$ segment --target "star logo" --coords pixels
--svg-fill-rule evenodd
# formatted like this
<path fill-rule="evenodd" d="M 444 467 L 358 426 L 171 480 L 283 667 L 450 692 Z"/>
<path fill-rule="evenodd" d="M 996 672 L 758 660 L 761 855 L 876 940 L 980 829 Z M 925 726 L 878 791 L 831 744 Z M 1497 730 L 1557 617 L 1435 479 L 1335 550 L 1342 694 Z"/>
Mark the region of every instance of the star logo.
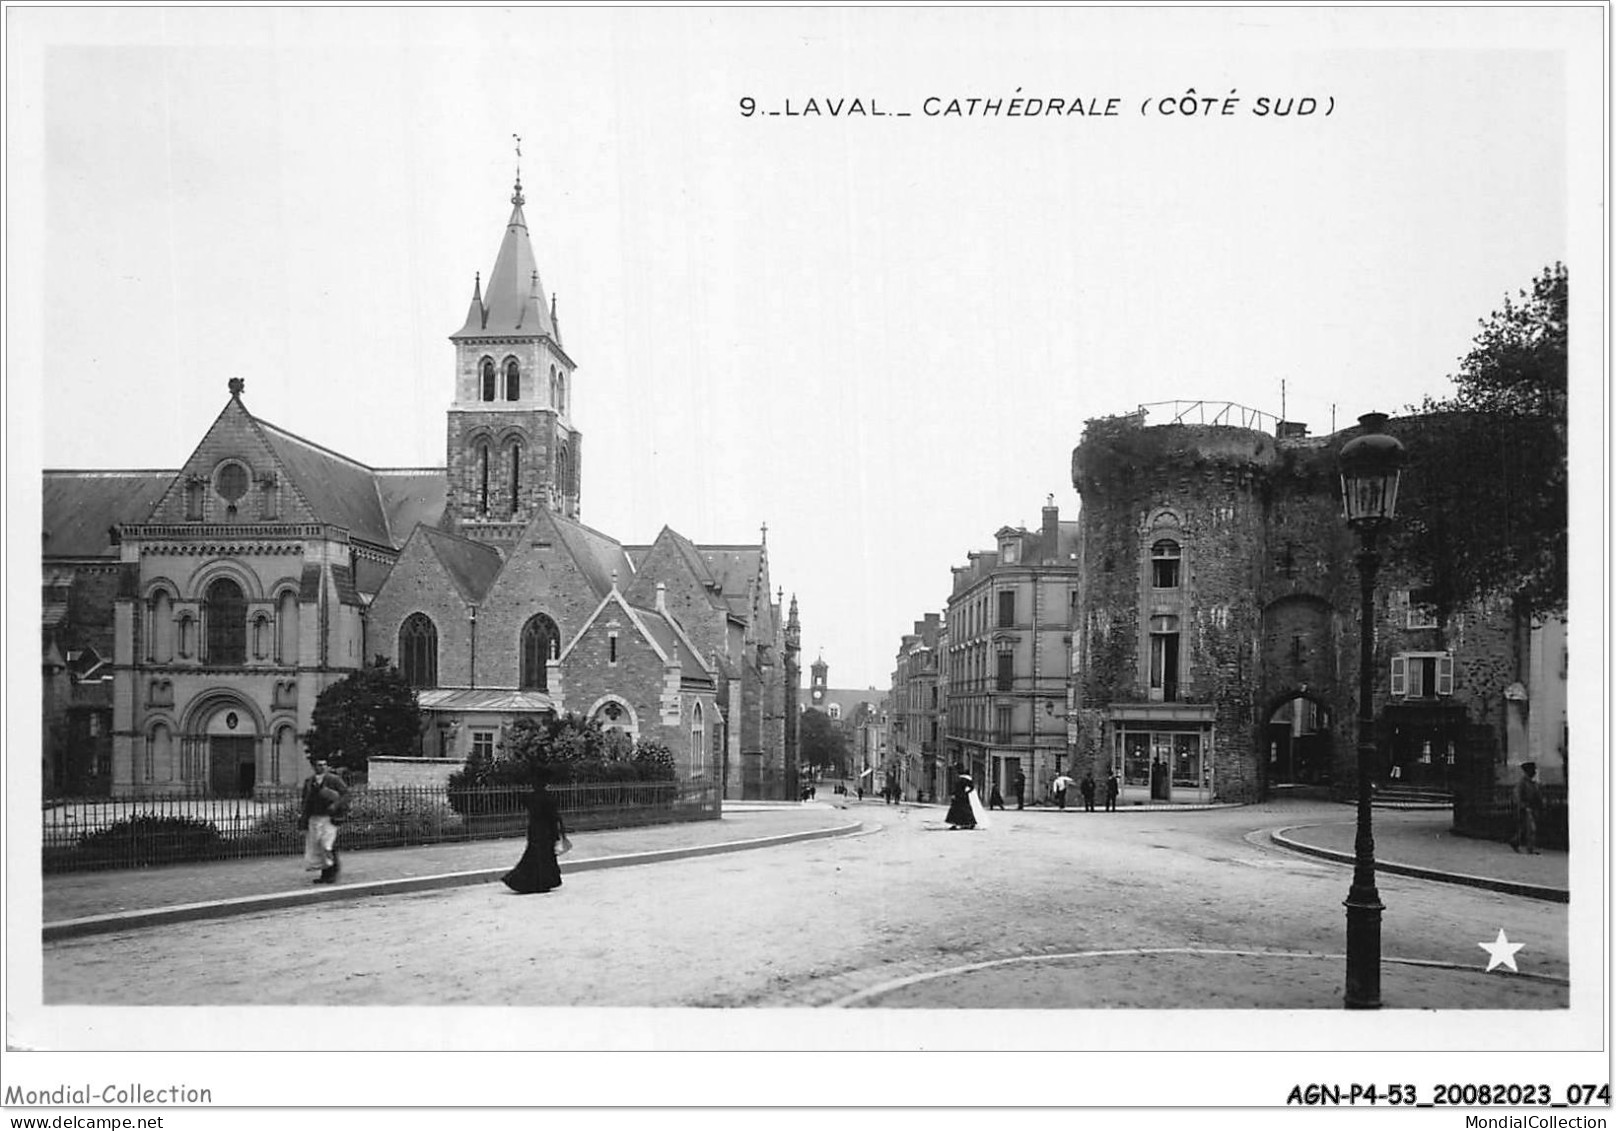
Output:
<path fill-rule="evenodd" d="M 1484 942 L 1476 944 L 1489 953 L 1489 960 L 1486 970 L 1490 972 L 1500 965 L 1507 966 L 1509 970 L 1518 972 L 1514 954 L 1522 948 L 1523 944 L 1509 942 L 1504 931 L 1500 929 L 1495 941 L 1490 943 Z"/>

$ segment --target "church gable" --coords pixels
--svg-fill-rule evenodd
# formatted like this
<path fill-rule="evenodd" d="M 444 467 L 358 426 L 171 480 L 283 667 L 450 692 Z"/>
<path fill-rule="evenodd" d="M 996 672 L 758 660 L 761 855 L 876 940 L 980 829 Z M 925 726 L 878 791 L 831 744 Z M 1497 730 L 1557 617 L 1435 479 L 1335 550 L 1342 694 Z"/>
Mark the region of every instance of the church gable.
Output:
<path fill-rule="evenodd" d="M 154 507 L 146 522 L 151 524 L 218 523 L 281 523 L 304 524 L 320 521 L 292 483 L 287 471 L 239 398 L 239 387 L 233 385 L 231 398 Z"/>
<path fill-rule="evenodd" d="M 412 638 L 420 638 L 425 628 L 435 643 L 435 678 L 421 686 L 470 686 L 471 678 L 470 660 L 474 627 L 472 616 L 480 577 L 498 568 L 497 554 L 489 549 L 420 525 L 410 537 L 368 609 L 368 652 L 389 656 L 402 665 L 401 631 L 413 617 Z"/>
<path fill-rule="evenodd" d="M 654 604 L 658 584 L 664 586 L 664 605 L 681 625 L 685 626 L 701 654 L 712 655 L 726 650 L 725 627 L 725 606 L 718 594 L 716 584 L 692 543 L 665 526 L 654 544 L 642 558 L 635 577 L 625 593 L 630 602 L 643 607 Z"/>

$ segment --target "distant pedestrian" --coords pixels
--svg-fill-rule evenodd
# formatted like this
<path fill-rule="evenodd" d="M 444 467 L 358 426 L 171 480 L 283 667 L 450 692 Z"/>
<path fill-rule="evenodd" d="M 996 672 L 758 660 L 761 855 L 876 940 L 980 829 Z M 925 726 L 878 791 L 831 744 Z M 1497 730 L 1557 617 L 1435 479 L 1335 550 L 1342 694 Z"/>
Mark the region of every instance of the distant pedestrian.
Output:
<path fill-rule="evenodd" d="M 1096 792 L 1096 784 L 1090 771 L 1086 771 L 1084 776 L 1079 785 L 1079 791 L 1083 799 L 1085 812 L 1094 812 L 1094 803 Z"/>
<path fill-rule="evenodd" d="M 320 872 L 314 883 L 335 883 L 341 867 L 336 845 L 338 828 L 345 818 L 348 810 L 348 788 L 341 775 L 331 768 L 327 759 L 320 755 L 310 755 L 312 774 L 303 784 L 301 813 L 297 827 L 305 831 L 305 870 Z"/>
<path fill-rule="evenodd" d="M 1067 790 L 1074 780 L 1063 773 L 1054 779 L 1052 785 L 1053 795 L 1059 809 L 1064 810 L 1066 806 Z"/>
<path fill-rule="evenodd" d="M 524 799 L 529 813 L 525 850 L 516 867 L 501 878 L 514 893 L 525 894 L 548 892 L 563 885 L 557 856 L 571 849 L 557 799 L 542 779 Z"/>
<path fill-rule="evenodd" d="M 956 780 L 949 809 L 944 820 L 953 830 L 964 829 L 975 829 L 977 822 L 970 800 L 974 782 L 969 775 L 961 774 Z"/>
<path fill-rule="evenodd" d="M 864 793 L 863 788 L 861 783 L 857 788 L 857 800 L 862 802 Z"/>
<path fill-rule="evenodd" d="M 990 809 L 996 808 L 1003 811 L 1005 807 L 1004 799 L 996 782 L 992 787 L 990 794 L 989 805 Z"/>
<path fill-rule="evenodd" d="M 1537 846 L 1537 825 L 1543 805 L 1543 797 L 1541 788 L 1536 780 L 1537 768 L 1533 761 L 1521 764 L 1521 776 L 1516 785 L 1514 796 L 1517 826 L 1515 835 L 1510 842 L 1512 849 L 1517 852 L 1524 850 L 1530 854 L 1539 854 Z"/>
<path fill-rule="evenodd" d="M 1105 787 L 1106 793 L 1105 807 L 1108 812 L 1115 811 L 1117 799 L 1119 794 L 1119 783 L 1114 770 L 1108 776 Z"/>
<path fill-rule="evenodd" d="M 1024 810 L 1026 777 L 1024 772 L 1018 769 L 1014 775 L 1013 784 L 1013 790 L 1017 803 L 1017 810 Z"/>

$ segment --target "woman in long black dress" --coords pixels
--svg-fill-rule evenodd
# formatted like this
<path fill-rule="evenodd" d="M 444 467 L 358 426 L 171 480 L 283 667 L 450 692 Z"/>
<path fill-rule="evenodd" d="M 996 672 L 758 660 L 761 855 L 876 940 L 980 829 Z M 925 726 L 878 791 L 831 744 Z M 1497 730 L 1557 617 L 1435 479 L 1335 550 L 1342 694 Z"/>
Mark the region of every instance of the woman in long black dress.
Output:
<path fill-rule="evenodd" d="M 973 781 L 969 775 L 962 774 L 957 778 L 953 791 L 950 807 L 944 821 L 953 829 L 972 829 L 976 827 L 977 822 L 970 803 L 970 794 L 973 787 Z"/>
<path fill-rule="evenodd" d="M 547 892 L 562 885 L 562 880 L 556 853 L 556 845 L 565 838 L 565 829 L 557 799 L 545 783 L 539 782 L 526 800 L 529 814 L 525 851 L 515 868 L 501 878 L 511 890 L 520 894 Z"/>

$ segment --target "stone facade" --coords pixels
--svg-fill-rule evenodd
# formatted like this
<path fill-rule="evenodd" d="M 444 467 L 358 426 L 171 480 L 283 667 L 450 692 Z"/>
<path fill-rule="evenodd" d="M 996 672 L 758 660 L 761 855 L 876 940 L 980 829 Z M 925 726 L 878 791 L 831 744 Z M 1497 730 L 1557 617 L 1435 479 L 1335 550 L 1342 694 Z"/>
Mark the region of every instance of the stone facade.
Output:
<path fill-rule="evenodd" d="M 1358 542 L 1341 518 L 1337 454 L 1356 429 L 1318 440 L 1282 423 L 1279 438 L 1254 429 L 1212 425 L 1147 425 L 1137 415 L 1090 421 L 1073 456 L 1073 483 L 1083 498 L 1081 566 L 1072 670 L 1073 771 L 1117 772 L 1126 787 L 1174 797 L 1251 801 L 1282 785 L 1316 785 L 1347 793 L 1355 783 L 1359 629 Z M 1527 658 L 1556 627 L 1522 625 L 1508 606 L 1484 601 L 1439 616 L 1422 599 L 1428 584 L 1393 531 L 1386 544 L 1375 596 L 1375 714 L 1384 781 L 1448 791 L 1479 765 L 1506 780 L 1509 764 L 1536 758 L 1553 774 L 1542 747 L 1531 748 L 1523 720 L 1511 745 L 1508 692 L 1530 674 Z M 1539 677 L 1530 694 L 1550 716 L 1564 717 L 1564 676 Z M 1441 420 L 1417 417 L 1393 422 L 1388 430 L 1412 447 Z M 1427 469 L 1426 474 L 1463 474 L 1460 468 Z"/>
<path fill-rule="evenodd" d="M 1063 771 L 1068 750 L 1067 689 L 1073 638 L 1071 619 L 1079 577 L 1078 522 L 1062 522 L 1052 499 L 1043 509 L 1040 530 L 1004 527 L 996 533 L 997 549 L 971 553 L 967 565 L 953 569 L 953 588 L 947 607 L 947 640 L 942 666 L 946 673 L 944 751 L 951 772 L 969 771 L 987 797 L 996 784 L 1004 796 L 1011 797 L 1016 773 L 1025 774 L 1028 800 L 1048 795 L 1049 783 Z"/>
<path fill-rule="evenodd" d="M 486 293 L 479 277 L 456 348 L 444 468 L 374 469 L 252 416 L 238 380 L 223 411 L 178 472 L 45 472 L 44 783 L 49 792 L 246 794 L 295 783 L 304 775 L 303 743 L 319 693 L 378 654 L 392 658 L 419 689 L 425 722 L 418 749 L 398 751 L 383 773 L 433 780 L 476 748 L 494 749 L 505 726 L 522 715 L 576 712 L 671 748 L 682 780 L 716 785 L 728 796 L 784 798 L 795 785 L 796 660 L 800 628 L 793 600 L 790 627 L 770 588 L 766 543 L 701 547 L 668 530 L 650 547 L 629 548 L 580 523 L 582 436 L 572 423 L 575 369 L 533 263 L 519 185 Z"/>

